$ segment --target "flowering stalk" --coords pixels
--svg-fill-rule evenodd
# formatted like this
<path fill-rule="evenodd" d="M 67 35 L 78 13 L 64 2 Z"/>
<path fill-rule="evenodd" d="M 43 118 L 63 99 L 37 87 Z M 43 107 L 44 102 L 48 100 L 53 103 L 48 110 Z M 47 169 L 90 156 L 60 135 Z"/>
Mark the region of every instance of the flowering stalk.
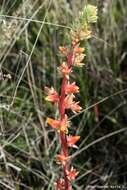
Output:
<path fill-rule="evenodd" d="M 59 50 L 61 54 L 65 57 L 65 62 L 64 62 L 60 65 L 59 70 L 63 79 L 62 80 L 61 91 L 59 96 L 57 92 L 52 86 L 51 88 L 45 87 L 46 92 L 47 90 L 47 95 L 46 100 L 51 102 L 54 103 L 58 103 L 59 107 L 59 119 L 57 120 L 51 118 L 47 118 L 47 123 L 53 128 L 58 130 L 60 138 L 61 146 L 61 152 L 56 157 L 56 161 L 60 163 L 62 165 L 63 169 L 63 179 L 58 179 L 55 183 L 56 189 L 59 190 L 72 190 L 71 182 L 75 179 L 78 174 L 77 170 L 72 167 L 70 169 L 69 156 L 69 147 L 74 147 L 72 148 L 78 147 L 74 144 L 80 139 L 80 136 L 72 136 L 68 134 L 69 121 L 67 116 L 66 114 L 66 110 L 69 109 L 74 113 L 80 112 L 82 108 L 80 107 L 79 102 L 75 102 L 74 100 L 75 96 L 74 95 L 75 93 L 79 93 L 79 88 L 76 84 L 76 82 L 74 82 L 70 83 L 70 75 L 72 71 L 73 73 L 73 66 L 76 66 L 81 67 L 84 65 L 82 62 L 85 56 L 84 51 L 86 50 L 82 47 L 80 47 L 80 41 L 86 39 L 84 40 L 91 38 L 92 34 L 91 35 L 90 24 L 96 22 L 97 18 L 97 8 L 91 5 L 86 5 L 88 6 L 85 6 L 83 11 L 80 15 L 79 20 L 75 22 L 75 23 L 72 30 L 70 31 L 70 35 L 71 43 L 70 47 L 59 47 Z"/>

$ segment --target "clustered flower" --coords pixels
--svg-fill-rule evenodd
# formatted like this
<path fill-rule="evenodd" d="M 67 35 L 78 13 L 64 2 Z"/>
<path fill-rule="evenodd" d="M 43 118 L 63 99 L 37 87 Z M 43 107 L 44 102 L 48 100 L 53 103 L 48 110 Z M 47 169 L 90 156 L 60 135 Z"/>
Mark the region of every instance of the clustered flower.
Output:
<path fill-rule="evenodd" d="M 71 42 L 71 46 L 69 47 L 60 46 L 59 49 L 60 54 L 65 58 L 65 60 L 58 68 L 59 71 L 63 79 L 62 80 L 60 96 L 58 93 L 53 87 L 49 88 L 50 87 L 45 87 L 45 90 L 47 94 L 46 100 L 51 102 L 53 103 L 57 103 L 59 107 L 59 119 L 47 118 L 47 124 L 48 124 L 53 128 L 57 130 L 60 137 L 61 145 L 61 151 L 56 157 L 56 162 L 62 165 L 63 168 L 64 174 L 63 178 L 57 179 L 55 183 L 55 185 L 57 190 L 72 190 L 71 182 L 75 180 L 76 176 L 78 175 L 78 171 L 74 168 L 70 166 L 69 159 L 70 161 L 69 151 L 69 147 L 76 148 L 77 148 L 76 142 L 80 139 L 80 136 L 75 136 L 69 135 L 69 124 L 70 122 L 66 113 L 67 108 L 73 112 L 73 113 L 77 113 L 81 111 L 82 109 L 78 102 L 75 101 L 75 94 L 80 92 L 79 91 L 79 87 L 77 86 L 76 82 L 70 82 L 70 75 L 73 71 L 73 66 L 81 67 L 84 66 L 83 61 L 85 57 L 85 48 L 81 47 L 80 46 L 80 42 L 81 40 L 85 40 L 90 38 L 92 34 L 91 35 L 90 25 L 88 24 L 95 22 L 97 19 L 97 8 L 91 5 L 87 5 L 84 9 L 84 12 L 81 13 L 79 21 L 81 22 L 81 25 L 74 28 L 70 33 Z"/>

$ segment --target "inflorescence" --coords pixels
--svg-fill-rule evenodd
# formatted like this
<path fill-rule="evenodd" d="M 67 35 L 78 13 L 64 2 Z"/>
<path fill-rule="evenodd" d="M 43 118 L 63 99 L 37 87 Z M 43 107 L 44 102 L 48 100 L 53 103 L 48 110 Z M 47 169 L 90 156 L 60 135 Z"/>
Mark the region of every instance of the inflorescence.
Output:
<path fill-rule="evenodd" d="M 70 76 L 73 71 L 74 66 L 78 67 L 82 67 L 84 65 L 83 61 L 85 57 L 85 49 L 84 47 L 80 47 L 80 43 L 82 40 L 86 40 L 92 37 L 91 27 L 91 23 L 95 23 L 97 20 L 97 9 L 95 6 L 91 5 L 87 5 L 86 7 L 85 5 L 83 12 L 81 12 L 79 17 L 74 23 L 71 31 L 70 32 L 70 46 L 65 47 L 61 46 L 59 47 L 59 51 L 62 56 L 64 57 L 64 61 L 58 68 L 59 71 L 62 77 L 61 91 L 59 96 L 58 92 L 52 87 L 50 89 L 49 87 L 45 87 L 45 88 L 47 95 L 45 99 L 50 102 L 58 104 L 59 110 L 59 118 L 58 120 L 50 118 L 47 118 L 47 124 L 48 124 L 53 128 L 57 130 L 60 137 L 61 148 L 61 152 L 56 156 L 56 161 L 62 165 L 63 169 L 63 178 L 57 179 L 55 183 L 56 189 L 59 190 L 72 190 L 72 187 L 71 182 L 75 180 L 76 176 L 78 175 L 78 171 L 70 165 L 69 158 L 70 160 L 69 153 L 69 147 L 76 148 L 76 143 L 80 138 L 80 136 L 75 136 L 69 135 L 69 124 L 70 122 L 68 117 L 66 113 L 66 110 L 71 110 L 74 114 L 80 112 L 82 109 L 78 102 L 75 101 L 75 95 L 73 94 L 79 93 L 79 88 L 76 83 L 77 82 L 70 82 Z"/>

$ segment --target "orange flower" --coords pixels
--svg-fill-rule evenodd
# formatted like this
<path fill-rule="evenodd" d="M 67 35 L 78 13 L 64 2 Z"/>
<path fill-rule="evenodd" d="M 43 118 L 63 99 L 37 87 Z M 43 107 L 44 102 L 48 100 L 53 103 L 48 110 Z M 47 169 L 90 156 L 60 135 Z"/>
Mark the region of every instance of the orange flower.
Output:
<path fill-rule="evenodd" d="M 79 112 L 80 112 L 82 108 L 78 105 L 80 103 L 78 102 L 73 101 L 73 98 L 76 97 L 72 94 L 70 94 L 66 96 L 64 101 L 65 109 L 71 109 L 74 113 Z"/>
<path fill-rule="evenodd" d="M 75 179 L 79 172 L 77 172 L 75 168 L 74 170 L 72 166 L 71 170 L 66 172 L 67 174 L 67 176 L 70 181 L 75 180 Z"/>
<path fill-rule="evenodd" d="M 65 188 L 65 184 L 63 179 L 58 179 L 55 183 L 56 189 L 59 190 L 64 190 Z"/>
<path fill-rule="evenodd" d="M 54 103 L 59 101 L 59 97 L 57 93 L 52 86 L 51 88 L 45 87 L 45 90 L 48 96 L 44 99 L 47 101 L 49 101 Z"/>
<path fill-rule="evenodd" d="M 68 67 L 64 61 L 63 63 L 59 68 L 60 72 L 65 76 L 68 76 L 70 74 L 71 70 L 72 69 Z"/>
<path fill-rule="evenodd" d="M 80 136 L 68 136 L 67 138 L 67 142 L 68 146 L 76 148 L 78 147 L 74 144 L 80 139 Z"/>
<path fill-rule="evenodd" d="M 60 46 L 59 49 L 60 53 L 64 55 L 67 55 L 68 53 L 68 49 L 66 47 Z"/>
<path fill-rule="evenodd" d="M 58 129 L 60 125 L 60 121 L 59 120 L 55 120 L 51 118 L 47 118 L 46 122 L 53 128 Z"/>
<path fill-rule="evenodd" d="M 74 53 L 78 54 L 82 54 L 83 53 L 85 49 L 84 48 L 76 47 L 74 49 Z"/>
<path fill-rule="evenodd" d="M 74 103 L 73 98 L 76 97 L 72 94 L 70 94 L 66 96 L 64 100 L 64 104 L 66 109 L 70 109 L 71 105 Z"/>
<path fill-rule="evenodd" d="M 64 165 L 65 165 L 68 159 L 68 157 L 67 157 L 63 154 L 58 154 L 56 157 L 56 161 L 59 162 L 60 162 Z"/>
<path fill-rule="evenodd" d="M 60 129 L 59 127 L 60 131 L 61 131 L 65 132 L 65 130 L 66 132 L 69 125 L 69 123 L 67 115 L 66 114 L 64 119 L 60 121 Z"/>
<path fill-rule="evenodd" d="M 51 127 L 59 130 L 64 132 L 65 131 L 67 130 L 69 123 L 67 116 L 66 114 L 65 117 L 63 120 L 55 120 L 51 118 L 47 118 L 47 122 Z"/>
<path fill-rule="evenodd" d="M 73 84 L 67 84 L 66 87 L 65 91 L 67 94 L 74 93 L 78 93 L 79 92 L 79 88 L 76 84 L 75 86 L 75 82 L 71 83 Z"/>
<path fill-rule="evenodd" d="M 71 109 L 74 113 L 79 112 L 82 110 L 82 107 L 78 105 L 79 103 L 80 102 L 75 102 L 71 105 L 70 109 L 71 107 Z"/>

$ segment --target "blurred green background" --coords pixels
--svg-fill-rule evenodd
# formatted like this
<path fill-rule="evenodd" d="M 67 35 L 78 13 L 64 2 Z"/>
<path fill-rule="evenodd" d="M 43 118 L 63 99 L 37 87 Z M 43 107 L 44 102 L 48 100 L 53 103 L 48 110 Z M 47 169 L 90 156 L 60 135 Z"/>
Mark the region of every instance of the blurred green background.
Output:
<path fill-rule="evenodd" d="M 90 3 L 98 7 L 98 23 L 92 27 L 94 37 L 86 42 L 82 42 L 82 46 L 86 48 L 87 54 L 84 67 L 79 69 L 76 68 L 71 80 L 76 80 L 81 92 L 79 96 L 83 110 L 81 114 L 70 117 L 72 126 L 70 130 L 70 134 L 76 134 L 81 136 L 78 150 L 71 150 L 73 166 L 79 170 L 79 174 L 73 186 L 73 190 L 84 190 L 89 189 L 94 185 L 96 190 L 98 186 L 102 186 L 101 190 L 107 185 L 109 190 L 111 185 L 123 185 L 127 187 L 127 111 L 127 46 L 127 0 L 121 0 L 50 0 L 2 0 L 0 3 L 0 101 L 0 190 L 10 189 L 13 190 L 54 190 L 53 184 L 56 178 L 60 175 L 61 171 L 60 166 L 55 163 L 55 157 L 59 150 L 60 146 L 58 142 L 58 134 L 48 126 L 45 122 L 47 116 L 55 117 L 58 113 L 57 108 L 44 101 L 45 95 L 44 86 L 53 86 L 59 90 L 60 89 L 61 79 L 57 72 L 57 67 L 62 60 L 58 52 L 58 47 L 67 43 L 67 34 L 72 23 L 82 9 L 85 4 Z"/>

